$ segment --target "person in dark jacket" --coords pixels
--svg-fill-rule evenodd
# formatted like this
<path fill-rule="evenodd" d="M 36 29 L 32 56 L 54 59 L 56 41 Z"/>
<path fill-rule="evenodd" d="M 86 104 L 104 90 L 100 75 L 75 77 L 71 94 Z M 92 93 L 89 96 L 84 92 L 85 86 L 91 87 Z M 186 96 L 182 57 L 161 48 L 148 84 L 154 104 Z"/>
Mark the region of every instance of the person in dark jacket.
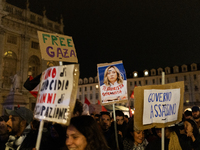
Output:
<path fill-rule="evenodd" d="M 200 148 L 200 136 L 197 125 L 195 121 L 191 119 L 187 119 L 184 121 L 184 125 L 187 137 L 188 137 L 188 140 L 190 144 L 194 150 L 199 150 Z"/>
<path fill-rule="evenodd" d="M 6 123 L 8 120 L 8 116 L 1 116 L 0 119 L 0 150 L 4 150 L 5 148 L 5 143 L 8 141 L 9 135 L 7 131 L 7 127 Z"/>

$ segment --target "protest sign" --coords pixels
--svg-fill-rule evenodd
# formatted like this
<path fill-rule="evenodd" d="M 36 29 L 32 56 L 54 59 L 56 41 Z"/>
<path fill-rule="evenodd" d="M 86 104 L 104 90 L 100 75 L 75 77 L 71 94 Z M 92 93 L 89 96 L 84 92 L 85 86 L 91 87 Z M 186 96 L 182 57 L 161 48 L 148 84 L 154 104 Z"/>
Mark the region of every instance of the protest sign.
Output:
<path fill-rule="evenodd" d="M 164 123 L 174 121 L 176 121 L 178 116 L 178 111 L 180 99 L 180 88 L 176 89 L 174 89 L 158 90 L 154 89 L 150 90 L 144 90 L 144 98 L 143 117 L 143 125 L 154 123 Z"/>
<path fill-rule="evenodd" d="M 40 89 L 39 89 L 35 108 L 34 115 L 35 118 L 41 120 L 45 120 L 62 124 L 64 124 L 68 125 L 70 120 L 70 115 L 72 114 L 76 100 L 77 89 L 78 85 L 79 71 L 79 66 L 80 65 L 76 64 L 75 65 L 71 65 L 59 66 L 49 68 L 43 72 L 41 76 Z"/>
<path fill-rule="evenodd" d="M 97 64 L 98 76 L 100 89 L 101 99 L 101 105 L 106 105 L 116 103 L 120 103 L 127 102 L 128 97 L 127 92 L 127 83 L 126 74 L 122 61 L 117 61 L 119 62 L 107 63 L 101 64 Z"/>
<path fill-rule="evenodd" d="M 142 86 L 134 88 L 135 100 L 134 104 L 135 108 L 134 121 L 135 127 L 139 129 L 139 130 L 143 130 L 155 127 L 159 128 L 163 128 L 173 124 L 177 122 L 181 121 L 182 117 L 183 107 L 184 83 L 184 82 L 178 82 L 169 84 L 162 85 L 158 85 Z"/>
<path fill-rule="evenodd" d="M 78 61 L 76 52 L 72 37 L 64 35 L 59 34 L 55 34 L 38 31 L 38 35 L 40 47 L 42 58 L 46 60 L 60 61 L 71 62 L 75 62 L 77 63 Z"/>

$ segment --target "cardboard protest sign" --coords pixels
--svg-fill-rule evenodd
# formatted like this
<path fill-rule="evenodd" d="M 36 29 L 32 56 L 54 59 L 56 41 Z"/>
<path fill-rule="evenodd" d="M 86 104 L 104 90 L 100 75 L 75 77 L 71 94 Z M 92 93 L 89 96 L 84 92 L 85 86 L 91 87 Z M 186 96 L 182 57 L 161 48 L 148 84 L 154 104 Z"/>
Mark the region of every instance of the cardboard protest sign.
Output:
<path fill-rule="evenodd" d="M 79 65 L 77 64 L 70 65 L 58 66 L 49 68 L 43 72 L 41 76 L 40 89 L 39 89 L 35 108 L 34 115 L 35 118 L 40 120 L 45 120 L 62 124 L 68 125 L 70 120 L 70 115 L 72 114 L 76 100 L 77 89 L 78 85 L 79 71 Z"/>
<path fill-rule="evenodd" d="M 38 31 L 38 35 L 40 47 L 42 58 L 46 60 L 62 61 L 69 62 L 75 62 L 77 63 L 78 61 L 76 52 L 72 37 L 60 34 L 55 34 Z"/>
<path fill-rule="evenodd" d="M 178 82 L 169 84 L 161 85 L 156 85 L 144 86 L 136 87 L 134 90 L 135 98 L 134 107 L 135 105 L 134 123 L 135 127 L 140 130 L 143 130 L 153 128 L 153 127 L 162 128 L 166 127 L 182 120 L 183 105 L 184 87 L 184 82 Z"/>
<path fill-rule="evenodd" d="M 127 102 L 128 97 L 127 92 L 127 83 L 126 74 L 122 61 L 118 61 L 118 62 L 109 63 L 99 64 L 97 65 L 99 84 L 100 88 L 101 100 L 101 105 L 106 105 L 114 103 L 120 103 Z"/>
<path fill-rule="evenodd" d="M 178 117 L 178 111 L 180 99 L 180 88 L 176 89 L 174 89 L 158 90 L 154 89 L 150 90 L 144 90 L 144 97 L 143 116 L 143 125 L 155 123 L 164 123 L 174 121 L 176 121 Z"/>

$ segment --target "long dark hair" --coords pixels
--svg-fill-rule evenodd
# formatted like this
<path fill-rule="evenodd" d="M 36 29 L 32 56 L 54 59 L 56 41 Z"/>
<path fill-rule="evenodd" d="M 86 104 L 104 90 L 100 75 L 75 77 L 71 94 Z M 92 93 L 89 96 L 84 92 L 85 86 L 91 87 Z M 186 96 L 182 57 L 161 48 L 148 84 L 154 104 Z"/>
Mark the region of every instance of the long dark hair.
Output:
<path fill-rule="evenodd" d="M 193 134 L 195 138 L 199 135 L 199 131 L 197 125 L 195 121 L 190 119 L 186 119 L 185 121 L 189 122 L 193 128 Z"/>
<path fill-rule="evenodd" d="M 133 130 L 134 126 L 134 122 L 133 118 L 131 118 L 128 123 L 126 130 L 126 138 L 130 140 L 134 141 L 134 139 L 132 135 L 130 134 L 134 132 L 134 128 Z"/>
<path fill-rule="evenodd" d="M 73 117 L 71 120 L 70 125 L 74 126 L 80 133 L 84 135 L 87 141 L 87 145 L 85 149 L 86 150 L 109 150 L 109 148 L 106 143 L 106 141 L 98 126 L 98 125 L 94 119 L 90 116 L 86 116 L 82 115 L 84 116 Z"/>

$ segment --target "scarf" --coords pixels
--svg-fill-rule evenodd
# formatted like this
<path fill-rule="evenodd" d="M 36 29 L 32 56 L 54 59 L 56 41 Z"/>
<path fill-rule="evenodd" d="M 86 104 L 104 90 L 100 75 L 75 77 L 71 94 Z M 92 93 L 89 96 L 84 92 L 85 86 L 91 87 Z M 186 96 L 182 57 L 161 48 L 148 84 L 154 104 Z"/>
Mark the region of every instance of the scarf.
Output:
<path fill-rule="evenodd" d="M 168 150 L 182 150 L 182 148 L 181 148 L 177 134 L 173 131 L 173 132 L 170 133 L 170 139 L 169 143 Z"/>
<path fill-rule="evenodd" d="M 19 137 L 17 137 L 10 135 L 7 144 L 6 142 L 6 146 L 5 150 L 17 150 L 20 146 L 25 138 L 25 136 L 23 135 Z"/>

